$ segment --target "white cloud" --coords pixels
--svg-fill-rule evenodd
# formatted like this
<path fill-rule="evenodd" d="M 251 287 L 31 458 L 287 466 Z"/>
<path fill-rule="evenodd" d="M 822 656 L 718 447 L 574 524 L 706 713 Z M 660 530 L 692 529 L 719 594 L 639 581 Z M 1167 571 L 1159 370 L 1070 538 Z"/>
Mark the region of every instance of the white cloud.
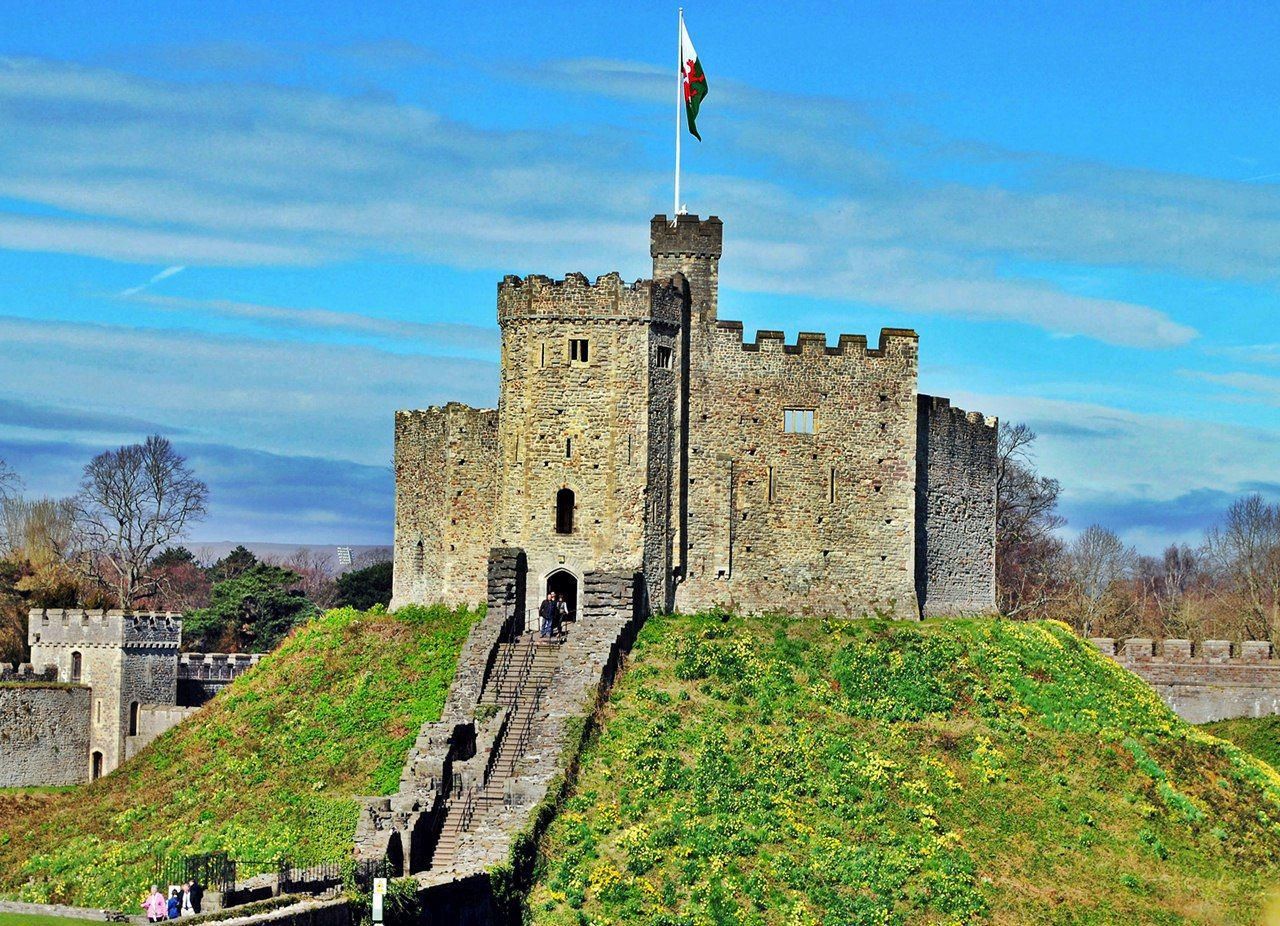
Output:
<path fill-rule="evenodd" d="M 331 331 L 403 345 L 408 340 L 419 348 L 436 354 L 446 350 L 460 350 L 483 359 L 497 358 L 500 335 L 496 328 L 458 323 L 421 323 L 318 308 L 297 308 L 274 306 L 221 299 L 196 299 L 126 291 L 119 296 L 122 300 L 169 312 L 201 317 L 218 317 L 244 320 L 298 334 L 320 331 Z"/>
<path fill-rule="evenodd" d="M 159 82 L 105 70 L 38 61 L 0 60 L 0 196 L 44 204 L 84 218 L 0 214 L 0 247 L 91 254 L 122 260 L 192 264 L 306 264 L 378 254 L 494 271 L 598 272 L 620 265 L 629 276 L 644 274 L 645 218 L 654 203 L 665 203 L 666 171 L 645 169 L 648 135 L 631 125 L 605 126 L 589 133 L 557 126 L 536 130 L 487 131 L 408 104 L 273 86 Z M 1028 158 L 1047 193 L 926 182 L 905 176 L 904 157 L 919 161 L 933 140 L 886 128 L 854 103 L 821 97 L 797 97 L 721 80 L 716 89 L 724 156 L 747 164 L 736 175 L 698 177 L 699 193 L 728 223 L 729 247 L 722 280 L 728 288 L 862 300 L 901 310 L 1023 322 L 1052 331 L 1142 348 L 1184 345 L 1196 332 L 1153 306 L 1085 295 L 1007 271 L 1008 260 L 1146 261 L 1176 268 L 1188 248 L 1206 262 L 1227 253 L 1248 272 L 1278 267 L 1280 223 L 1267 207 L 1220 202 L 1201 183 L 1182 196 L 1151 178 L 1113 174 L 1107 196 L 1090 192 L 1071 171 Z M 659 71 L 627 62 L 556 62 L 528 71 L 550 89 L 613 94 L 656 106 Z M 1137 186 L 1166 205 L 1151 222 L 1128 203 Z"/>
<path fill-rule="evenodd" d="M 125 289 L 118 294 L 121 297 L 128 297 L 136 295 L 142 292 L 151 286 L 175 275 L 186 269 L 183 265 L 175 265 L 164 269 L 151 277 L 146 281 L 140 284 Z"/>
<path fill-rule="evenodd" d="M 0 317 L 0 339 L 7 347 L 5 364 L 0 364 L 0 396 L 40 396 L 43 405 L 75 410 L 83 416 L 131 416 L 164 428 L 181 428 L 191 439 L 378 465 L 390 460 L 394 410 L 459 400 L 478 405 L 493 405 L 497 379 L 497 363 L 460 358 L 394 353 L 372 347 L 212 336 L 189 330 L 160 330 Z M 0 424 L 0 434 L 22 432 L 21 426 Z M 136 439 L 142 435 L 117 428 L 119 439 Z M 56 435 L 64 430 L 55 424 L 40 428 Z"/>

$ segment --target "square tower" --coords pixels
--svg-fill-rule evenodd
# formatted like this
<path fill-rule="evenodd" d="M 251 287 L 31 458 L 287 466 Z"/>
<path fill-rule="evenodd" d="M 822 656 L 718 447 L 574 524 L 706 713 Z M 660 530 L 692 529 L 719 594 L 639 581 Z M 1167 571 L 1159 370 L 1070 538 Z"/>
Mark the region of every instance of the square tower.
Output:
<path fill-rule="evenodd" d="M 494 545 L 523 548 L 528 558 L 529 594 L 534 601 L 550 590 L 564 593 L 575 613 L 584 609 L 584 581 L 590 573 L 632 577 L 643 572 L 649 608 L 664 610 L 670 606 L 672 489 L 682 348 L 680 337 L 686 295 L 681 287 L 647 280 L 627 285 L 615 272 L 592 281 L 577 273 L 557 282 L 542 276 L 504 278 L 498 296 L 502 351 L 498 417 L 500 486 Z"/>
<path fill-rule="evenodd" d="M 181 621 L 178 614 L 144 612 L 65 610 L 32 610 L 29 615 L 29 641 L 34 665 L 57 665 L 59 680 L 90 686 L 90 755 L 86 757 L 92 778 L 107 774 L 132 754 L 130 739 L 138 736 L 140 712 L 143 705 L 176 705 L 178 652 L 181 639 Z"/>

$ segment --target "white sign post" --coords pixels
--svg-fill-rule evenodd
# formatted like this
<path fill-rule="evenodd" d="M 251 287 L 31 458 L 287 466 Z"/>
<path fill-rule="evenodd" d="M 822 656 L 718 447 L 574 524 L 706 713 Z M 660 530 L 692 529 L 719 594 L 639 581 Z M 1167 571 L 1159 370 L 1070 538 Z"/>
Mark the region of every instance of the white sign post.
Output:
<path fill-rule="evenodd" d="M 373 884 L 372 909 L 372 921 L 376 923 L 382 923 L 384 918 L 383 911 L 383 899 L 387 890 L 388 879 L 384 878 L 375 878 Z"/>

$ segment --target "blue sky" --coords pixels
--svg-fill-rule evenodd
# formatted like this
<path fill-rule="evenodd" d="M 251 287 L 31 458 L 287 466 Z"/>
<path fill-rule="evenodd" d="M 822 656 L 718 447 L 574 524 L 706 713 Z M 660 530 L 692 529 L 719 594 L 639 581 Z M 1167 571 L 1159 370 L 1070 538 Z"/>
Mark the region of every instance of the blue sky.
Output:
<path fill-rule="evenodd" d="M 670 210 L 675 7 L 649 4 L 271 4 L 50 3 L 7 6 L 0 62 L 0 451 L 35 493 L 68 493 L 91 454 L 156 430 L 171 436 L 213 488 L 212 512 L 193 538 L 376 544 L 390 538 L 392 411 L 452 400 L 491 405 L 496 397 L 495 283 L 506 272 L 646 274 L 648 216 Z M 687 141 L 683 198 L 691 211 L 725 220 L 721 315 L 757 327 L 861 333 L 907 325 L 921 332 L 921 389 L 1040 431 L 1040 468 L 1062 480 L 1070 531 L 1101 521 L 1145 550 L 1197 537 L 1237 493 L 1280 493 L 1280 139 L 1275 120 L 1280 10 L 1261 4 L 735 4 L 690 5 L 685 14 L 712 88 L 698 123 L 705 142 Z"/>

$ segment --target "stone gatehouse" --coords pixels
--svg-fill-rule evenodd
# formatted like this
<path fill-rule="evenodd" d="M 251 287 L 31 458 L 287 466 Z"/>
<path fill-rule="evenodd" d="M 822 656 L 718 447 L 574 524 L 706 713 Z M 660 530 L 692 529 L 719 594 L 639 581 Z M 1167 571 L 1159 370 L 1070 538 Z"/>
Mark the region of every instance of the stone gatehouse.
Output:
<path fill-rule="evenodd" d="M 62 785 L 84 782 L 109 773 L 167 729 L 180 722 L 260 660 L 260 654 L 180 653 L 182 616 L 175 613 L 67 609 L 30 611 L 28 635 L 32 663 L 16 669 L 0 664 L 0 786 Z"/>
<path fill-rule="evenodd" d="M 652 279 L 626 284 L 619 276 L 505 277 L 498 286 L 498 319 L 502 337 L 498 408 L 476 409 L 455 403 L 395 415 L 396 514 L 393 604 L 484 601 L 489 554 L 495 548 L 522 550 L 528 567 L 519 608 L 531 609 L 548 590 L 563 592 L 578 616 L 634 606 L 643 612 L 728 606 L 747 613 L 781 610 L 804 614 L 854 616 L 878 613 L 900 617 L 983 612 L 994 610 L 996 421 L 918 392 L 918 335 L 909 329 L 883 328 L 874 347 L 863 336 L 802 333 L 789 345 L 780 331 L 762 330 L 745 342 L 742 323 L 719 319 L 718 271 L 722 250 L 722 221 L 683 215 L 651 220 Z"/>

